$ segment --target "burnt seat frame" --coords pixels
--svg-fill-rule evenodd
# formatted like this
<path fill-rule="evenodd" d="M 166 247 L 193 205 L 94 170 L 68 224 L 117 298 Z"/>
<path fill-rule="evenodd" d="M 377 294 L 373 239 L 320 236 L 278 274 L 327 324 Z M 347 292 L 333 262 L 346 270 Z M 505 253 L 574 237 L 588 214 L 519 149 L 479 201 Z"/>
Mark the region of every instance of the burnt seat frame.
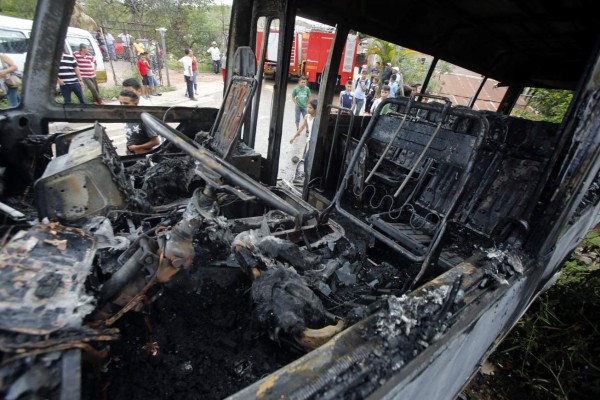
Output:
<path fill-rule="evenodd" d="M 484 238 L 495 243 L 508 241 L 514 246 L 519 246 L 528 234 L 532 216 L 545 182 L 540 182 L 536 179 L 527 179 L 528 176 L 542 174 L 547 176 L 550 155 L 557 139 L 558 125 L 546 122 L 535 122 L 512 116 L 504 116 L 484 112 L 483 114 L 489 122 L 490 130 L 485 142 L 480 150 L 474 174 L 477 178 L 466 188 L 471 196 L 465 198 L 460 206 L 460 211 L 455 216 L 455 224 L 470 231 L 477 237 Z M 508 197 L 499 195 L 497 189 L 504 184 L 514 185 Z"/>
<path fill-rule="evenodd" d="M 246 114 L 250 108 L 258 83 L 256 76 L 256 64 L 253 50 L 249 47 L 239 47 L 234 55 L 232 64 L 233 74 L 215 121 L 210 132 L 207 148 L 166 124 L 150 114 L 142 113 L 140 117 L 149 129 L 167 139 L 185 153 L 200 162 L 200 167 L 196 169 L 196 173 L 212 186 L 217 189 L 226 191 L 237 196 L 244 201 L 249 201 L 255 198 L 260 199 L 271 207 L 282 211 L 296 218 L 297 228 L 316 215 L 315 211 L 301 202 L 293 202 L 283 199 L 265 187 L 231 164 L 231 159 L 237 148 Z M 233 187 L 216 180 L 217 175 L 237 187 Z M 250 193 L 249 195 L 237 188 L 241 188 Z"/>
<path fill-rule="evenodd" d="M 235 53 L 233 63 L 234 67 L 233 74 L 229 83 L 222 103 L 213 126 L 210 132 L 211 140 L 209 146 L 216 154 L 226 161 L 230 161 L 236 149 L 240 138 L 245 116 L 252 103 L 253 98 L 258 86 L 258 81 L 256 77 L 256 68 L 251 67 L 254 63 L 254 53 L 250 47 L 239 47 Z"/>
<path fill-rule="evenodd" d="M 371 119 L 353 154 L 341 184 L 331 204 L 323 213 L 322 217 L 326 217 L 334 206 L 338 213 L 369 233 L 381 242 L 411 262 L 421 263 L 420 271 L 413 280 L 413 285 L 422 276 L 428 266 L 436 261 L 440 245 L 449 221 L 451 220 L 468 181 L 479 147 L 483 141 L 488 129 L 488 122 L 480 113 L 465 107 L 443 107 L 439 104 L 416 102 L 414 98 L 385 99 Z M 423 213 L 419 218 L 426 218 L 427 214 L 435 214 L 438 219 L 432 231 L 431 239 L 427 246 L 419 246 L 417 240 L 422 233 L 415 229 L 407 234 L 393 225 L 384 220 L 386 212 L 371 216 L 372 225 L 357 217 L 343 208 L 341 202 L 354 169 L 360 157 L 361 150 L 373 139 L 388 142 L 388 148 L 383 155 L 394 146 L 396 155 L 404 148 L 420 154 L 396 193 L 400 195 L 402 191 L 409 190 L 409 194 L 403 193 L 405 200 L 401 209 L 415 199 L 413 208 Z M 443 204 L 443 209 L 428 208 L 428 204 L 418 197 L 430 190 L 435 190 L 436 184 L 443 183 L 430 169 L 433 163 L 440 173 L 453 169 L 455 174 L 462 170 L 454 186 L 455 190 Z M 382 137 L 377 128 L 385 120 L 393 117 L 380 115 L 380 111 L 387 104 L 395 105 L 405 116 L 393 137 Z M 466 132 L 454 131 L 452 126 L 457 126 L 461 120 L 470 120 L 471 127 Z M 406 183 L 419 167 L 420 170 L 416 187 L 407 188 Z M 430 121 L 421 119 L 418 114 L 436 115 L 440 115 L 437 126 Z M 448 147 L 448 142 L 458 145 Z M 468 149 L 460 147 L 468 144 Z"/>

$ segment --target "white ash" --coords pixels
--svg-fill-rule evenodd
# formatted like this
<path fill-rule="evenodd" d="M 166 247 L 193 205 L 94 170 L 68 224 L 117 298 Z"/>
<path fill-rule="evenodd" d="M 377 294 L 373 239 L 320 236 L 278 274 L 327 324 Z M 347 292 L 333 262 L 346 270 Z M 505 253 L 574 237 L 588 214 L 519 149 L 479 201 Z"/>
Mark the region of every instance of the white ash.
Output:
<path fill-rule="evenodd" d="M 409 335 L 414 327 L 419 326 L 422 318 L 437 311 L 446 299 L 451 288 L 448 284 L 440 287 L 426 292 L 421 296 L 416 297 L 404 295 L 402 297 L 390 296 L 387 298 L 388 302 L 388 311 L 381 313 L 376 325 L 377 333 L 386 339 L 390 339 L 400 335 Z"/>

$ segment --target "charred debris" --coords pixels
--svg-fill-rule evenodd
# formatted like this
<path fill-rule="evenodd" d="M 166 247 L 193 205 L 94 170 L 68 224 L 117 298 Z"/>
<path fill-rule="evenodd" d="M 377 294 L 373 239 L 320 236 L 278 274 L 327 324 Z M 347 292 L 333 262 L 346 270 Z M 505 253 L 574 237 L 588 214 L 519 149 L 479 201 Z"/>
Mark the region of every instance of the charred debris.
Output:
<path fill-rule="evenodd" d="M 370 340 L 312 385 L 306 386 L 300 398 L 364 398 L 443 334 L 467 303 L 478 301 L 483 292 L 505 286 L 529 266 L 524 244 L 541 186 L 538 177 L 550 158 L 557 127 L 434 102 L 423 103 L 405 99 L 390 101 L 394 111 L 386 115 L 375 115 L 360 138 L 342 132 L 330 156 L 340 168 L 326 173 L 342 178 L 324 193 L 333 199 L 325 210 L 317 210 L 285 188 L 267 188 L 249 177 L 260 176 L 259 156 L 242 143 L 222 143 L 202 133 L 192 141 L 147 114 L 142 117 L 150 128 L 170 140 L 148 156 L 118 157 L 101 125 L 55 138 L 56 154 L 37 183 L 30 203 L 14 196 L 2 201 L 4 224 L 0 255 L 1 349 L 0 390 L 4 399 L 20 399 L 31 395 L 53 397 L 70 386 L 87 397 L 99 397 L 104 390 L 112 397 L 161 396 L 221 398 L 234 393 L 318 347 L 353 325 L 353 333 Z M 330 123 L 337 130 L 352 127 L 351 117 L 332 114 Z"/>

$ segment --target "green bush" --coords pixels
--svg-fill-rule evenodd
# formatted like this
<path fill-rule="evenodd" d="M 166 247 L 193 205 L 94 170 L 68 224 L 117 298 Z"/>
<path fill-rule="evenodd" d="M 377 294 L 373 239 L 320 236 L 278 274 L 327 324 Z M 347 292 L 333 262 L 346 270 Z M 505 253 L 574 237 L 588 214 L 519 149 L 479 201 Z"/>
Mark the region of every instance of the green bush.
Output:
<path fill-rule="evenodd" d="M 600 258 L 597 254 L 600 250 L 600 232 L 591 232 L 563 266 L 560 277 L 554 286 L 538 298 L 491 357 L 490 361 L 499 368 L 486 386 L 471 398 L 476 398 L 483 393 L 495 393 L 494 398 L 521 399 L 579 399 L 598 398 L 600 391 L 600 343 L 598 339 L 600 332 Z"/>

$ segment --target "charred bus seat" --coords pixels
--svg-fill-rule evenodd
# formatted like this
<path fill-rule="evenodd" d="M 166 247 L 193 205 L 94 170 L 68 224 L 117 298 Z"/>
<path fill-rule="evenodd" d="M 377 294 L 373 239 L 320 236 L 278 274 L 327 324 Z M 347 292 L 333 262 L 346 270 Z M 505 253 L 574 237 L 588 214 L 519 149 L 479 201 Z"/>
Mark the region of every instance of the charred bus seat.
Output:
<path fill-rule="evenodd" d="M 466 192 L 470 195 L 464 198 L 453 223 L 461 228 L 466 228 L 477 236 L 495 243 L 505 242 L 509 237 L 516 241 L 522 241 L 524 235 L 528 234 L 531 220 L 540 194 L 546 180 L 539 177 L 544 174 L 558 138 L 558 125 L 549 122 L 529 121 L 521 118 L 490 113 L 483 113 L 490 124 L 490 132 L 478 156 L 473 172 L 473 179 L 469 182 Z"/>
<path fill-rule="evenodd" d="M 442 104 L 416 102 L 412 99 L 393 99 L 387 101 L 396 105 L 398 113 L 391 113 L 384 115 L 375 114 L 357 146 L 360 152 L 355 152 L 345 174 L 344 181 L 335 197 L 338 211 L 379 239 L 411 263 L 419 263 L 423 266 L 437 261 L 440 244 L 470 177 L 476 155 L 488 129 L 488 123 L 480 113 L 464 107 L 452 107 L 450 103 Z M 342 204 L 342 197 L 347 197 L 346 188 L 351 177 L 354 182 L 358 177 L 354 169 L 362 166 L 365 190 L 372 187 L 373 193 L 360 218 L 345 210 Z M 421 117 L 426 111 L 428 118 Z"/>
<path fill-rule="evenodd" d="M 414 262 L 422 262 L 435 252 L 446 229 L 448 220 L 453 214 L 471 171 L 475 154 L 486 132 L 487 126 L 483 117 L 469 109 L 456 107 L 445 110 L 425 110 L 434 121 L 417 119 L 403 119 L 402 126 L 393 139 L 375 129 L 373 135 L 373 142 L 377 141 L 391 143 L 395 148 L 392 157 L 402 156 L 404 168 L 408 168 L 402 182 L 395 188 L 394 197 L 401 200 L 400 206 L 388 211 L 371 215 L 371 221 L 374 226 L 397 241 L 407 250 L 403 256 Z M 421 107 L 419 103 L 412 105 L 408 103 L 398 105 L 406 116 L 417 115 Z M 411 177 L 415 179 L 414 187 L 408 187 L 408 181 Z M 461 129 L 472 124 L 471 129 Z"/>

